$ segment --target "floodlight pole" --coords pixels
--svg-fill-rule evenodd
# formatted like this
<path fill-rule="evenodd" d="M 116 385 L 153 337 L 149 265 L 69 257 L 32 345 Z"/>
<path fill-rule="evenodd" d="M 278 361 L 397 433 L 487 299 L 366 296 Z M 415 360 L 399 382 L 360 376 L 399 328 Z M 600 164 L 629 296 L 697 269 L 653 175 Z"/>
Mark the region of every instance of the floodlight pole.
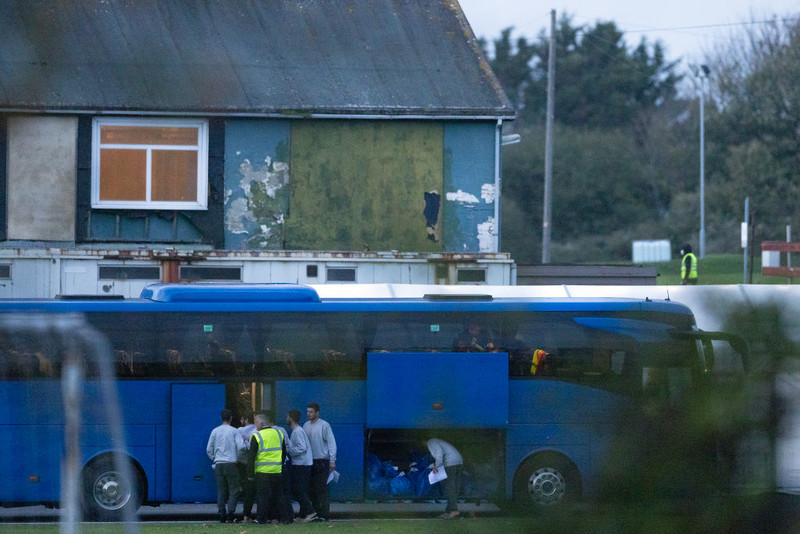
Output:
<path fill-rule="evenodd" d="M 548 68 L 547 99 L 546 126 L 545 166 L 542 235 L 542 263 L 546 264 L 550 262 L 551 206 L 552 202 L 552 155 L 553 149 L 552 134 L 554 115 L 555 67 L 555 35 L 556 11 L 551 9 L 551 26 L 549 47 Z"/>
<path fill-rule="evenodd" d="M 704 163 L 705 159 L 704 150 L 704 112 L 705 82 L 708 78 L 711 69 L 706 65 L 700 65 L 700 69 L 695 73 L 699 75 L 700 81 L 699 101 L 700 121 L 700 221 L 699 244 L 699 257 L 704 259 L 705 255 L 706 230 L 705 232 L 705 167 Z"/>

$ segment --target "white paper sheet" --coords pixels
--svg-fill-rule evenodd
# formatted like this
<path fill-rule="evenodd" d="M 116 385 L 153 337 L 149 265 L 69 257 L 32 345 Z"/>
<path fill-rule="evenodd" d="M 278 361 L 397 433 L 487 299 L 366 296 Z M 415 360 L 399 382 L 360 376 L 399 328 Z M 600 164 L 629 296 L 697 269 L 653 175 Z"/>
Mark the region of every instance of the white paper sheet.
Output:
<path fill-rule="evenodd" d="M 334 470 L 335 471 L 331 471 L 329 475 L 327 480 L 327 484 L 329 484 L 332 482 L 336 483 L 339 479 L 339 475 L 338 471 Z"/>
<path fill-rule="evenodd" d="M 432 485 L 437 483 L 447 478 L 447 475 L 445 471 L 444 467 L 439 467 L 436 473 L 430 471 L 428 476 L 429 482 Z"/>

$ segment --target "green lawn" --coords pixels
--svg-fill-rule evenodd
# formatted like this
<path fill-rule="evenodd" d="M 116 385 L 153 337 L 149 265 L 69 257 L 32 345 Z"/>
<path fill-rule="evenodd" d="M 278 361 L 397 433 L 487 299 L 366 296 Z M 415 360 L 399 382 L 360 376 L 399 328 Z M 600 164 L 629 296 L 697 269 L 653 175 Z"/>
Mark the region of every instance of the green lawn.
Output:
<path fill-rule="evenodd" d="M 296 523 L 292 525 L 226 525 L 213 522 L 179 523 L 145 523 L 140 525 L 140 534 L 252 534 L 266 532 L 317 533 L 329 532 L 354 533 L 416 534 L 420 532 L 448 534 L 453 533 L 482 534 L 486 532 L 530 532 L 534 527 L 534 520 L 526 518 L 476 518 L 451 520 L 431 519 L 407 520 L 379 519 L 334 521 L 326 523 L 314 523 L 310 524 Z M 0 525 L 0 533 L 29 534 L 55 534 L 59 532 L 59 525 Z M 97 525 L 84 523 L 79 530 L 84 534 L 124 534 L 124 529 L 118 525 L 99 524 Z"/>
<path fill-rule="evenodd" d="M 742 254 L 727 254 L 725 255 L 708 255 L 702 259 L 698 259 L 698 272 L 700 284 L 712 285 L 742 284 L 744 279 L 744 259 Z M 680 285 L 680 258 L 676 258 L 668 262 L 651 263 L 643 264 L 647 266 L 656 266 L 658 273 L 657 285 Z M 786 284 L 788 279 L 781 277 L 765 276 L 761 275 L 761 260 L 760 255 L 756 255 L 753 261 L 753 284 Z M 800 256 L 795 261 L 800 266 Z"/>

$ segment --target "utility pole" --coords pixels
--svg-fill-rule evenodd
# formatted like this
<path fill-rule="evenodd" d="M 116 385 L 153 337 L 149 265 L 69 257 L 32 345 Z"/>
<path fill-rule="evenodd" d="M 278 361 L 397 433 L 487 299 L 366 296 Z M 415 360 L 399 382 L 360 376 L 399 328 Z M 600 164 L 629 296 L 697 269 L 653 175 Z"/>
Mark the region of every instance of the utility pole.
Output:
<path fill-rule="evenodd" d="M 551 206 L 552 202 L 552 157 L 553 147 L 552 134 L 554 115 L 555 67 L 555 45 L 556 11 L 551 9 L 551 22 L 548 63 L 547 105 L 546 118 L 545 174 L 543 207 L 542 240 L 542 263 L 546 264 L 550 262 Z"/>
<path fill-rule="evenodd" d="M 704 64 L 698 67 L 694 66 L 695 75 L 699 77 L 700 81 L 699 100 L 700 122 L 700 220 L 699 243 L 699 257 L 704 259 L 705 255 L 706 234 L 705 225 L 705 158 L 704 139 L 705 135 L 704 122 L 704 111 L 705 85 L 708 80 L 710 74 L 710 70 L 708 66 Z"/>

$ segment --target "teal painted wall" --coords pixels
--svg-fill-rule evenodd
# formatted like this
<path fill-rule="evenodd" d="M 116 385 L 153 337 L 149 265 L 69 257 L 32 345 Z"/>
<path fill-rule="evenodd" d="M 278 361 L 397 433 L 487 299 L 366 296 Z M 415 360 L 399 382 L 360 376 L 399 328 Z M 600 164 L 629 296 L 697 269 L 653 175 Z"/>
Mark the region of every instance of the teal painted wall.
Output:
<path fill-rule="evenodd" d="M 270 120 L 228 120 L 225 126 L 224 207 L 225 249 L 235 250 L 282 249 L 284 240 L 284 220 L 289 209 L 290 121 Z"/>
<path fill-rule="evenodd" d="M 449 252 L 497 252 L 497 222 L 495 218 L 495 203 L 498 199 L 495 184 L 495 123 L 491 122 L 445 123 L 444 132 L 444 192 L 442 200 L 443 206 L 443 248 Z"/>

